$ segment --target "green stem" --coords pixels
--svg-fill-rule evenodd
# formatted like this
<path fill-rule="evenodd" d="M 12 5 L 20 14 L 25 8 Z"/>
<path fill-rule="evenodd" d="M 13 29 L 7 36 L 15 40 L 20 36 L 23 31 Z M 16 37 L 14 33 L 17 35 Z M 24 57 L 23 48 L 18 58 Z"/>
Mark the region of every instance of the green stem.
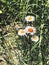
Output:
<path fill-rule="evenodd" d="M 42 56 L 41 50 L 41 46 L 42 36 L 40 35 L 39 47 L 39 55 L 40 61 L 39 65 L 43 65 Z"/>
<path fill-rule="evenodd" d="M 31 37 L 29 35 L 29 38 L 30 50 L 29 49 L 30 53 L 30 65 L 32 65 L 32 58 L 31 60 L 32 56 L 31 53 L 32 55 L 31 50 L 32 46 L 31 41 Z"/>
<path fill-rule="evenodd" d="M 39 55 L 41 59 L 41 61 L 40 65 L 44 65 L 44 59 L 43 54 L 42 43 L 42 39 L 43 37 L 42 36 L 43 30 L 42 30 L 44 26 L 45 25 L 41 24 L 40 36 L 39 47 Z"/>

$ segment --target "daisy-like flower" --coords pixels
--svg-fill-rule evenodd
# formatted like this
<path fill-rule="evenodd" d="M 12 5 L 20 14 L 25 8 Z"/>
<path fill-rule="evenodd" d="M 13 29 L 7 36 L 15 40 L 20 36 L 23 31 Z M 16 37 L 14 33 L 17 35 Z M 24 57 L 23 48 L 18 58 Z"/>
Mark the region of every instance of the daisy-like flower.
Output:
<path fill-rule="evenodd" d="M 2 11 L 0 9 L 0 14 L 2 14 Z"/>
<path fill-rule="evenodd" d="M 31 40 L 35 42 L 36 42 L 40 39 L 39 38 L 37 35 L 33 35 L 35 36 L 31 37 Z"/>
<path fill-rule="evenodd" d="M 27 26 L 25 29 L 25 33 L 28 33 L 26 34 L 30 33 L 32 36 L 35 32 L 36 34 L 36 28 L 31 26 Z"/>
<path fill-rule="evenodd" d="M 24 29 L 20 29 L 19 31 L 18 29 L 18 35 L 20 36 L 24 36 L 25 34 L 25 30 Z"/>
<path fill-rule="evenodd" d="M 35 21 L 35 17 L 33 16 L 29 16 L 31 15 L 27 16 L 26 15 L 25 19 L 28 23 L 29 22 Z"/>

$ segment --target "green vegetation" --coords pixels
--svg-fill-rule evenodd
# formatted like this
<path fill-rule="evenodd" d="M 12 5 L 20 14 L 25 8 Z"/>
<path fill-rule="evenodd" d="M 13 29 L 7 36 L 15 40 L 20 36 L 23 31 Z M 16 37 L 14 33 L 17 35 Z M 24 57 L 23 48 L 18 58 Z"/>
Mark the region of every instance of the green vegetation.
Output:
<path fill-rule="evenodd" d="M 49 27 L 49 0 L 0 0 L 0 65 L 49 65 L 49 29 L 48 31 Z M 31 53 L 30 50 L 30 44 L 28 44 L 28 41 L 26 37 L 24 36 L 25 37 L 18 36 L 18 31 L 21 27 L 22 30 L 22 28 L 24 29 L 27 25 L 31 24 L 29 22 L 29 24 L 25 22 L 25 18 L 27 15 L 31 15 L 35 17 L 35 21 L 32 23 L 32 27 L 33 25 L 36 29 L 37 30 L 36 35 L 40 36 L 39 37 L 39 41 L 37 43 L 33 42 L 30 43 L 32 43 L 31 48 Z M 31 62 L 30 60 L 31 58 Z"/>

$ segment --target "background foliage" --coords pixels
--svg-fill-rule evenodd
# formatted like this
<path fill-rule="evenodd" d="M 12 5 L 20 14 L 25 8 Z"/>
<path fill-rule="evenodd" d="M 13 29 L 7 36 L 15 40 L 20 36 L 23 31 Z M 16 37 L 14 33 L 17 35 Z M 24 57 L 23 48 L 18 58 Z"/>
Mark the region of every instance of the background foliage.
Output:
<path fill-rule="evenodd" d="M 27 42 L 26 43 L 23 38 L 23 41 L 22 41 L 21 38 L 18 37 L 17 32 L 18 28 L 24 28 L 26 25 L 24 22 L 25 15 L 26 17 L 28 14 L 33 15 L 36 17 L 36 21 L 32 24 L 37 28 L 37 34 L 38 34 L 40 39 L 38 43 L 37 44 L 33 43 L 32 46 L 32 54 L 31 52 L 32 56 L 32 65 L 49 65 L 49 29 L 48 31 L 49 27 L 49 0 L 0 0 L 0 11 L 2 11 L 2 13 L 0 13 L 0 65 L 3 65 L 1 64 L 6 65 L 30 65 L 29 58 L 30 60 L 29 53 L 29 46 Z M 23 42 L 24 41 L 24 44 Z"/>

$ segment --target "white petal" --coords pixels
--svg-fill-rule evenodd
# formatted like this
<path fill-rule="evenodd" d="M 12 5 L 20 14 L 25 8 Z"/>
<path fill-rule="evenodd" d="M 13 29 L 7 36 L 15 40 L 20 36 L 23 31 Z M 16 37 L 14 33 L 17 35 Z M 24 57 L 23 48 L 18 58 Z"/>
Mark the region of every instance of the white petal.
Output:
<path fill-rule="evenodd" d="M 39 39 L 38 35 L 36 41 L 32 36 L 31 39 L 32 41 L 37 42 Z"/>
<path fill-rule="evenodd" d="M 33 16 L 27 16 L 26 15 L 25 20 L 29 22 L 35 21 L 35 17 Z M 29 20 L 28 19 L 29 17 L 33 19 Z"/>
<path fill-rule="evenodd" d="M 27 34 L 30 33 L 32 36 L 35 32 L 36 34 L 36 30 L 35 27 L 29 26 L 28 25 L 25 29 L 25 31 Z M 27 30 L 30 28 L 31 28 L 35 31 L 32 32 L 30 32 Z"/>
<path fill-rule="evenodd" d="M 25 29 L 23 34 L 22 32 L 21 34 L 21 30 L 23 30 L 24 29 L 21 29 L 18 31 L 18 35 L 20 36 L 24 36 L 25 34 Z"/>

